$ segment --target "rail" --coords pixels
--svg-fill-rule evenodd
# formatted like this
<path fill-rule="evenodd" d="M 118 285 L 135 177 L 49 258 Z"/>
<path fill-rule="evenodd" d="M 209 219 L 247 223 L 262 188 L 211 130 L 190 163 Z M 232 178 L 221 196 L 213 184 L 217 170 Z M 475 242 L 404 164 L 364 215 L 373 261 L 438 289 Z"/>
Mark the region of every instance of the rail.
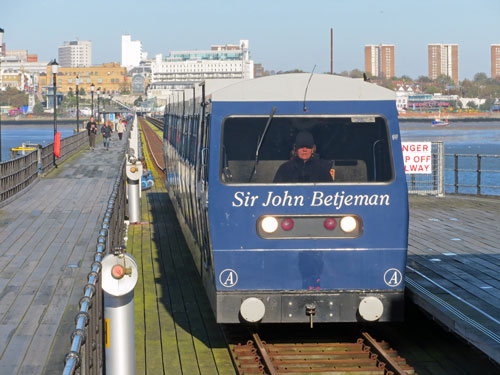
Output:
<path fill-rule="evenodd" d="M 462 154 L 445 154 L 445 170 L 453 173 L 447 173 L 446 178 L 445 186 L 452 188 L 450 192 L 458 194 L 493 195 L 500 195 L 500 155 Z"/>
<path fill-rule="evenodd" d="M 125 158 L 124 158 L 114 185 L 107 207 L 97 241 L 96 250 L 90 272 L 88 274 L 88 281 L 84 288 L 84 294 L 80 301 L 80 309 L 75 318 L 75 329 L 71 335 L 71 350 L 66 354 L 63 375 L 71 375 L 76 373 L 85 374 L 102 374 L 104 365 L 104 359 L 103 336 L 104 332 L 103 311 L 103 293 L 100 281 L 101 273 L 101 262 L 107 251 L 121 246 L 123 241 L 123 220 L 126 210 Z"/>
<path fill-rule="evenodd" d="M 31 152 L 26 155 L 0 163 L 0 202 L 2 202 L 29 186 L 37 179 L 40 174 L 47 173 L 55 167 L 53 161 L 53 142 L 45 147 L 41 147 L 37 150 Z M 82 132 L 61 140 L 61 156 L 57 159 L 56 164 L 66 160 L 78 151 L 81 147 L 87 143 L 87 132 Z"/>

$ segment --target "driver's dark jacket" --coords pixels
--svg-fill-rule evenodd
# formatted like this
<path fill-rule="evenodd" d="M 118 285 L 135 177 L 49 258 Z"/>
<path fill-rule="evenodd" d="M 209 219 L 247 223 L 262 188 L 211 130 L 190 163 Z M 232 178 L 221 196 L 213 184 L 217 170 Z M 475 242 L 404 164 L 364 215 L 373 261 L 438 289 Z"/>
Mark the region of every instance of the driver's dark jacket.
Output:
<path fill-rule="evenodd" d="M 302 183 L 325 182 L 332 182 L 332 178 L 330 173 L 331 161 L 323 160 L 314 157 L 305 162 L 296 156 L 291 160 L 286 162 L 279 167 L 275 175 L 273 183 Z"/>

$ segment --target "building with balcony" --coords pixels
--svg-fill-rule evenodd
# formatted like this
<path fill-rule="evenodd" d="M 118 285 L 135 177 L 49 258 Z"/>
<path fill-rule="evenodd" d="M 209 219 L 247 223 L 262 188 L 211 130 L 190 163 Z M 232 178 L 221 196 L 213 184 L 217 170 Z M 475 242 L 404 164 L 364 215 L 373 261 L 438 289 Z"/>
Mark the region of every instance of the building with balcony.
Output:
<path fill-rule="evenodd" d="M 88 67 L 92 65 L 92 46 L 91 41 L 66 41 L 63 45 L 58 47 L 58 54 L 59 64 L 63 67 Z"/>
<path fill-rule="evenodd" d="M 198 82 L 208 79 L 250 79 L 254 78 L 254 63 L 250 58 L 248 40 L 240 40 L 239 45 L 213 45 L 210 50 L 178 51 L 172 51 L 169 56 L 164 59 L 160 53 L 151 63 L 151 83 L 161 82 L 178 81 Z"/>
<path fill-rule="evenodd" d="M 457 84 L 459 83 L 459 73 L 458 67 L 459 61 L 458 48 L 458 44 L 428 44 L 428 61 L 429 77 L 432 81 L 442 74 L 448 76 Z"/>
<path fill-rule="evenodd" d="M 500 79 L 500 44 L 493 44 L 495 45 L 491 45 L 491 78 L 494 79 Z"/>
<path fill-rule="evenodd" d="M 365 45 L 365 72 L 370 73 L 374 77 L 381 77 L 390 78 L 395 76 L 395 45 L 380 44 L 382 45 Z"/>

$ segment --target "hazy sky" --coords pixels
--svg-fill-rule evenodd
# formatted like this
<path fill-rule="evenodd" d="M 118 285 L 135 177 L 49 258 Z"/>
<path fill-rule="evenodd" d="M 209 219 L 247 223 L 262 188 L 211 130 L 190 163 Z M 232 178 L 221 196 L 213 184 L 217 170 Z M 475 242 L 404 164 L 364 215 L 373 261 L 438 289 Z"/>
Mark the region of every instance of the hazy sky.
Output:
<path fill-rule="evenodd" d="M 356 69 L 364 70 L 364 45 L 369 44 L 394 44 L 396 53 L 396 76 L 406 74 L 413 78 L 428 74 L 427 61 L 427 43 L 447 43 L 459 45 L 459 79 L 472 78 L 475 73 L 483 72 L 490 76 L 491 70 L 490 44 L 500 44 L 500 0 L 477 0 L 473 1 L 455 0 L 311 0 L 307 1 L 289 0 L 204 0 L 50 0 L 0 0 L 0 27 L 5 30 L 4 39 L 8 49 L 25 49 L 38 55 L 39 61 L 48 61 L 57 56 L 58 48 L 63 42 L 78 39 L 92 41 L 93 64 L 121 61 L 121 34 L 130 34 L 133 40 L 140 40 L 150 59 L 159 52 L 166 56 L 171 50 L 208 49 L 211 44 L 237 44 L 240 39 L 249 39 L 252 60 L 264 64 L 265 70 L 288 70 L 296 68 L 309 71 L 316 65 L 316 72 L 330 71 L 330 28 L 334 28 L 334 72 Z"/>

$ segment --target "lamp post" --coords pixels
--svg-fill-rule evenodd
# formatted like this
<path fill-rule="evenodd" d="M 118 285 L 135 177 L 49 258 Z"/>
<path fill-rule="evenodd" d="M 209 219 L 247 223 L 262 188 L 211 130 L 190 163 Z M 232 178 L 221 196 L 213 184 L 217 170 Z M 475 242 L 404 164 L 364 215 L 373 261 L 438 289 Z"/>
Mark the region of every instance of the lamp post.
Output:
<path fill-rule="evenodd" d="M 93 96 L 94 98 L 95 85 L 92 83 L 90 87 L 91 91 L 91 117 L 94 117 L 94 101 Z"/>
<path fill-rule="evenodd" d="M 3 54 L 3 39 L 4 29 L 0 28 L 0 90 L 2 87 L 2 77 L 1 62 Z M 0 107 L 0 163 L 2 160 L 2 149 L 1 144 L 2 146 L 1 133 L 1 122 L 2 112 Z M 0 105 L 1 107 L 1 102 Z"/>
<path fill-rule="evenodd" d="M 76 108 L 77 106 L 76 112 L 77 130 L 77 134 L 79 134 L 79 77 L 77 74 L 75 83 L 76 85 Z"/>
<path fill-rule="evenodd" d="M 57 106 L 56 85 L 56 78 L 59 64 L 55 61 L 57 60 L 55 59 L 48 65 L 51 65 L 51 67 L 53 78 L 53 84 L 54 106 L 54 148 L 55 146 L 55 138 L 57 131 Z M 54 152 L 53 155 L 53 163 L 55 167 L 57 167 L 56 162 L 56 157 Z"/>
<path fill-rule="evenodd" d="M 99 123 L 100 117 L 100 97 L 101 89 L 100 86 L 97 90 L 97 123 Z"/>

